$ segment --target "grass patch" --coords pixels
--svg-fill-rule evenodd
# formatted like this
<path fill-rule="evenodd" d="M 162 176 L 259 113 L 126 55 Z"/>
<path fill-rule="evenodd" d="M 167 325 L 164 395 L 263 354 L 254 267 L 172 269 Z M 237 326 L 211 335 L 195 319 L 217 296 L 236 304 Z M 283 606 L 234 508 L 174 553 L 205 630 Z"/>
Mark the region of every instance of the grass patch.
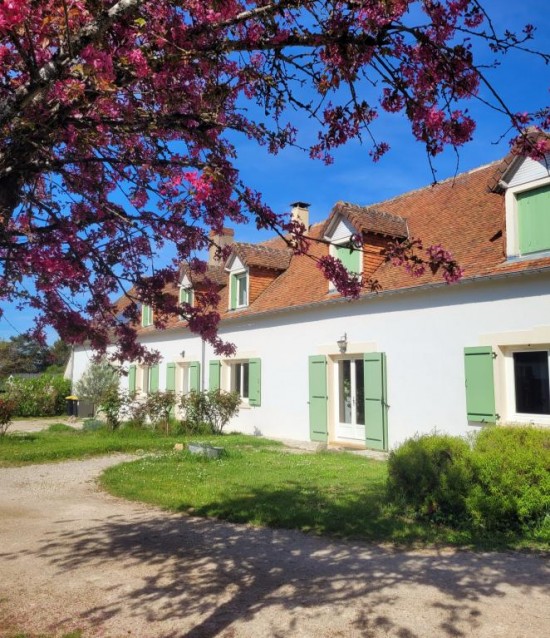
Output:
<path fill-rule="evenodd" d="M 387 463 L 343 453 L 290 454 L 267 448 L 245 448 L 241 447 L 228 448 L 225 457 L 217 460 L 210 460 L 184 453 L 175 453 L 124 464 L 109 469 L 102 475 L 101 482 L 109 492 L 130 499 L 155 504 L 170 510 L 254 525 L 292 529 L 340 538 L 410 545 L 446 544 L 491 549 L 530 547 L 536 549 L 544 548 L 537 540 L 508 535 L 481 536 L 473 530 L 455 530 L 408 516 L 402 508 L 388 502 L 386 485 Z"/>
<path fill-rule="evenodd" d="M 178 436 L 168 436 L 149 430 L 123 429 L 113 432 L 107 430 L 83 431 L 65 427 L 51 426 L 48 431 L 21 433 L 12 433 L 0 438 L 0 467 L 13 466 L 48 462 L 114 453 L 131 453 L 139 451 L 147 452 L 171 450 L 176 442 L 184 442 L 190 437 Z M 274 447 L 277 443 L 256 437 L 249 437 L 241 435 L 231 434 L 222 436 L 201 437 L 204 441 L 209 441 L 218 446 L 223 439 L 223 446 L 233 446 L 244 445 L 253 447 L 270 445 Z"/>

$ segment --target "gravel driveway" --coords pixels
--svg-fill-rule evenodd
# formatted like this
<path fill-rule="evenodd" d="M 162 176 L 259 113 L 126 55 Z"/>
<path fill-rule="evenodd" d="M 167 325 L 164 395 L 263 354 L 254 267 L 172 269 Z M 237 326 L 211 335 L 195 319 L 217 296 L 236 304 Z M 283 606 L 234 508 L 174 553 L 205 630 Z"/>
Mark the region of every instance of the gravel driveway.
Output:
<path fill-rule="evenodd" d="M 95 479 L 101 471 L 127 457 L 114 456 L 53 464 L 0 469 L 0 635 L 4 638 L 16 630 L 57 636 L 80 627 L 84 637 L 196 638 L 209 636 L 238 637 L 422 637 L 529 638 L 550 635 L 550 573 L 548 557 L 511 553 L 475 553 L 444 550 L 402 552 L 379 546 L 330 541 L 286 531 L 253 528 L 170 514 L 157 509 L 116 499 L 97 490 Z"/>

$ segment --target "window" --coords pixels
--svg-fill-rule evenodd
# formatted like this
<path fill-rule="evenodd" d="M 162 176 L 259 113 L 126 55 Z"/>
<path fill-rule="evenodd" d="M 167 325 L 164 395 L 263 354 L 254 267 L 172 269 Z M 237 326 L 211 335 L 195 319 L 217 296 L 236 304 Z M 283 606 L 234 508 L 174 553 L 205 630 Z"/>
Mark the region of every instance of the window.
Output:
<path fill-rule="evenodd" d="M 545 350 L 536 351 L 513 352 L 514 400 L 514 407 L 516 415 L 550 415 L 550 389 L 549 366 L 549 351 Z"/>
<path fill-rule="evenodd" d="M 135 390 L 144 394 L 149 394 L 153 392 L 158 392 L 159 388 L 159 364 L 151 366 L 138 366 L 137 369 Z"/>
<path fill-rule="evenodd" d="M 249 362 L 243 362 L 241 363 L 236 363 L 232 365 L 231 374 L 231 390 L 238 393 L 242 399 L 249 399 Z"/>
<path fill-rule="evenodd" d="M 231 277 L 231 301 L 230 308 L 234 309 L 248 306 L 248 272 L 243 272 L 241 273 L 233 274 Z"/>
<path fill-rule="evenodd" d="M 151 306 L 144 304 L 142 306 L 142 326 L 145 327 L 149 326 L 153 324 L 153 311 Z"/>
<path fill-rule="evenodd" d="M 546 344 L 534 347 L 525 346 L 501 346 L 494 349 L 490 346 L 469 347 L 465 349 L 465 374 L 467 415 L 470 422 L 485 423 L 510 422 L 550 424 L 550 347 Z"/>
<path fill-rule="evenodd" d="M 193 305 L 193 289 L 190 287 L 186 287 L 182 285 L 179 290 L 179 301 L 181 304 L 185 303 L 191 306 Z"/>
<path fill-rule="evenodd" d="M 227 361 L 213 360 L 209 362 L 209 389 L 214 390 L 221 389 L 227 391 L 237 392 L 245 405 L 256 406 L 261 406 L 261 359 L 257 358 L 252 358 L 239 361 Z"/>

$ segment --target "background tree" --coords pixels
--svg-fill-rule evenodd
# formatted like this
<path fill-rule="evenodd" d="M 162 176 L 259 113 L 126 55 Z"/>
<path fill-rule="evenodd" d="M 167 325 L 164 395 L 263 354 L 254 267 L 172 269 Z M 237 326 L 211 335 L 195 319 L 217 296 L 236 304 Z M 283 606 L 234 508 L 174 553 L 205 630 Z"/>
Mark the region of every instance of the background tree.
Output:
<path fill-rule="evenodd" d="M 4 378 L 14 374 L 34 374 L 48 371 L 50 374 L 63 373 L 70 353 L 70 347 L 61 340 L 57 340 L 51 347 L 30 335 L 22 334 L 11 338 L 6 341 L 0 341 L 0 378 Z"/>
<path fill-rule="evenodd" d="M 117 0 L 8 0 L 0 9 L 0 299 L 27 303 L 40 313 L 37 329 L 50 323 L 68 343 L 87 341 L 101 352 L 112 339 L 118 344 L 120 357 L 142 357 L 145 353 L 135 340 L 141 302 L 154 306 L 156 327 L 162 327 L 168 314 L 184 312 L 165 288 L 175 282 L 177 267 L 155 268 L 154 257 L 169 241 L 177 247 L 177 261 L 188 260 L 195 271 L 205 267 L 194 256 L 209 245 L 208 230 L 220 231 L 225 222 L 240 223 L 252 218 L 258 227 L 294 234 L 294 251 L 307 252 L 308 240 L 304 228 L 269 209 L 259 194 L 241 180 L 233 162 L 236 152 L 233 140 L 239 135 L 266 146 L 274 153 L 286 146 L 302 143 L 288 113 L 295 109 L 307 112 L 318 127 L 318 140 L 307 149 L 311 157 L 331 162 L 331 151 L 353 137 L 367 140 L 374 160 L 388 150 L 387 144 L 374 136 L 373 123 L 379 112 L 404 114 L 431 159 L 447 145 L 457 147 L 471 139 L 475 124 L 463 107 L 484 85 L 494 107 L 518 133 L 516 149 L 539 158 L 546 148 L 542 139 L 524 133 L 526 124 L 550 125 L 548 108 L 536 114 L 511 113 L 485 77 L 486 66 L 475 63 L 471 38 L 482 39 L 497 57 L 516 49 L 536 54 L 529 47 L 535 29 L 528 24 L 522 33 L 497 33 L 479 0 Z M 207 304 L 217 299 L 213 291 L 202 306 L 185 310 L 190 326 L 220 352 L 232 352 L 216 335 L 218 316 Z M 346 295 L 359 295 L 359 283 L 348 278 L 340 263 L 327 257 L 319 261 L 320 268 Z M 460 273 L 450 254 L 428 249 L 416 258 L 442 270 L 450 281 Z M 127 300 L 122 313 L 112 300 L 122 293 Z M 402 250 L 395 261 L 406 262 L 410 254 Z"/>
<path fill-rule="evenodd" d="M 6 377 L 13 374 L 30 373 L 39 373 L 45 370 L 49 363 L 49 347 L 29 335 L 19 335 L 10 338 L 9 341 L 0 341 L 0 377 Z"/>
<path fill-rule="evenodd" d="M 90 401 L 94 406 L 94 414 L 103 403 L 111 400 L 113 396 L 118 395 L 119 381 L 119 375 L 116 369 L 111 366 L 107 361 L 101 361 L 96 363 L 91 363 L 75 387 L 75 391 L 78 398 Z"/>

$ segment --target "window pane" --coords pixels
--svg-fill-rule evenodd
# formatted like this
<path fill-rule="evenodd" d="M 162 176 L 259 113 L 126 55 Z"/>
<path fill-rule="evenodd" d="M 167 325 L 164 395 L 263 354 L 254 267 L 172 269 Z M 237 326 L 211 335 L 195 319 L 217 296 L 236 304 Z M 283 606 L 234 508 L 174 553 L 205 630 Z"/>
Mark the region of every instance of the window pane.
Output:
<path fill-rule="evenodd" d="M 234 379 L 233 390 L 242 396 L 241 393 L 241 363 L 240 365 L 239 363 L 234 365 L 233 369 L 234 375 Z"/>
<path fill-rule="evenodd" d="M 238 297 L 238 305 L 243 306 L 247 304 L 247 278 L 246 274 L 242 274 L 237 277 Z"/>
<path fill-rule="evenodd" d="M 356 360 L 355 363 L 356 408 L 356 424 L 361 425 L 365 425 L 364 410 L 364 362 L 361 360 Z"/>
<path fill-rule="evenodd" d="M 515 389 L 516 399 L 516 412 L 528 414 L 550 414 L 550 386 L 548 362 L 548 352 L 544 351 L 537 352 L 522 352 L 513 354 L 514 362 Z"/>
<path fill-rule="evenodd" d="M 351 362 L 348 360 L 343 360 L 338 363 L 339 371 L 339 417 L 341 423 L 351 423 Z"/>
<path fill-rule="evenodd" d="M 242 375 L 243 379 L 242 386 L 242 398 L 249 398 L 249 363 L 245 363 L 241 364 L 242 368 Z"/>

